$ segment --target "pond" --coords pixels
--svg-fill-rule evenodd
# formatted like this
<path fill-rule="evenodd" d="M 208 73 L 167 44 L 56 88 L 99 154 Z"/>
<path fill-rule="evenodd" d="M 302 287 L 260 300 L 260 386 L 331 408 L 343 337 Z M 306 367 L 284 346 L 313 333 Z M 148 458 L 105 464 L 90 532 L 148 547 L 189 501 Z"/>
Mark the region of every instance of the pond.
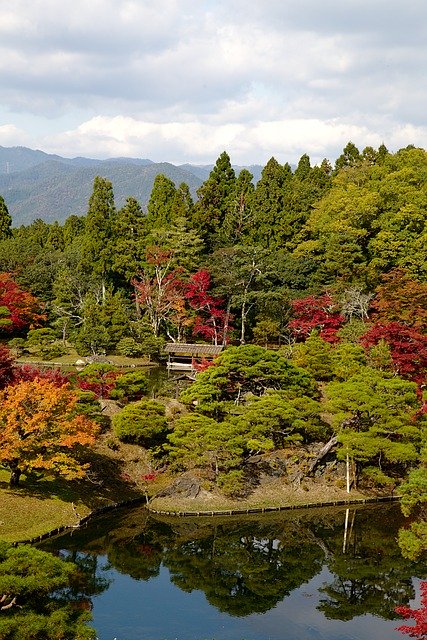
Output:
<path fill-rule="evenodd" d="M 417 600 L 420 580 L 426 576 L 426 564 L 409 562 L 402 557 L 396 541 L 397 531 L 402 522 L 399 506 L 394 504 L 350 509 L 317 509 L 295 510 L 256 517 L 198 518 L 177 519 L 150 515 L 144 508 L 112 512 L 91 522 L 86 528 L 55 538 L 44 544 L 43 548 L 75 559 L 89 576 L 84 597 L 92 605 L 93 623 L 100 640 L 370 640 L 402 640 L 403 636 L 396 629 L 400 622 L 394 610 L 397 605 Z"/>

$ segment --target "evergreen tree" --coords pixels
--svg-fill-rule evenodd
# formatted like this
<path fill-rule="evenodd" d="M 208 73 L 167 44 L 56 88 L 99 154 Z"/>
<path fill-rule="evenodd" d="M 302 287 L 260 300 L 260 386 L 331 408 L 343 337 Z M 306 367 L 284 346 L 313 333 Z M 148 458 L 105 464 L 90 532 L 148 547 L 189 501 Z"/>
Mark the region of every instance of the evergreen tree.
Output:
<path fill-rule="evenodd" d="M 64 251 L 64 239 L 63 226 L 62 228 L 56 220 L 51 226 L 50 224 L 49 232 L 47 237 L 46 246 L 47 249 L 53 251 Z"/>
<path fill-rule="evenodd" d="M 158 228 L 153 230 L 148 238 L 150 245 L 160 248 L 168 253 L 170 257 L 170 263 L 172 268 L 180 269 L 184 273 L 190 273 L 196 271 L 199 266 L 204 245 L 203 241 L 199 234 L 189 225 L 187 218 L 183 217 L 179 217 L 174 220 L 174 225 L 168 228 Z"/>
<path fill-rule="evenodd" d="M 6 204 L 2 196 L 0 196 L 0 240 L 11 237 L 12 235 L 11 227 L 12 223 L 12 219 L 10 215 Z"/>
<path fill-rule="evenodd" d="M 89 201 L 89 206 L 85 226 L 84 249 L 83 261 L 88 270 L 98 277 L 101 283 L 103 300 L 105 300 L 106 289 L 106 285 L 108 274 L 111 269 L 112 249 L 112 225 L 115 212 L 114 197 L 112 183 L 107 179 L 97 176 L 94 181 L 93 191 Z"/>
<path fill-rule="evenodd" d="M 175 193 L 171 211 L 171 217 L 173 221 L 179 218 L 185 218 L 189 224 L 192 219 L 194 204 L 188 185 L 185 183 L 181 183 Z"/>
<path fill-rule="evenodd" d="M 335 163 L 335 171 L 345 168 L 353 167 L 361 162 L 362 157 L 359 151 L 354 143 L 350 141 L 344 148 L 342 154 L 338 158 Z"/>
<path fill-rule="evenodd" d="M 297 166 L 293 176 L 300 180 L 306 179 L 310 175 L 311 169 L 311 165 L 309 156 L 307 154 L 303 154 L 300 159 Z"/>
<path fill-rule="evenodd" d="M 130 288 L 132 280 L 143 266 L 145 256 L 147 233 L 147 220 L 138 201 L 132 197 L 128 197 L 124 206 L 117 213 L 114 219 L 113 228 L 114 245 L 113 246 L 113 269 L 121 278 L 126 288 Z M 136 312 L 138 316 L 140 312 L 136 297 L 135 295 Z"/>
<path fill-rule="evenodd" d="M 83 216 L 70 215 L 66 220 L 63 226 L 63 236 L 65 249 L 69 247 L 79 239 L 81 235 L 83 235 L 85 227 L 85 220 Z"/>
<path fill-rule="evenodd" d="M 281 225 L 284 212 L 284 203 L 285 187 L 292 179 L 292 173 L 289 165 L 281 166 L 275 158 L 271 158 L 263 169 L 261 177 L 256 186 L 253 201 L 254 212 L 253 231 L 253 237 L 256 244 L 264 248 L 270 249 L 279 248 L 281 245 L 281 235 L 279 230 Z"/>
<path fill-rule="evenodd" d="M 168 227 L 172 222 L 172 212 L 176 202 L 176 195 L 177 191 L 174 183 L 163 174 L 158 174 L 155 178 L 149 201 L 147 207 L 147 224 L 150 229 L 161 227 Z"/>
<path fill-rule="evenodd" d="M 230 159 L 225 150 L 219 157 L 209 177 L 197 191 L 199 199 L 194 208 L 193 218 L 195 226 L 204 238 L 208 251 L 217 246 L 218 240 L 217 233 L 222 226 L 235 188 L 236 178 L 234 170 L 231 165 Z"/>
<path fill-rule="evenodd" d="M 242 246 L 228 247 L 215 251 L 210 257 L 210 269 L 215 283 L 215 293 L 226 300 L 227 316 L 233 309 L 240 318 L 240 343 L 244 345 L 246 338 L 246 333 L 249 315 L 254 313 L 257 303 L 263 299 L 268 293 L 271 280 L 271 272 L 268 259 L 268 251 L 257 246 L 243 245 Z M 227 339 L 227 320 L 224 332 L 224 344 Z"/>
<path fill-rule="evenodd" d="M 243 169 L 238 176 L 233 190 L 229 199 L 229 204 L 224 217 L 223 223 L 218 235 L 218 241 L 221 247 L 232 246 L 245 243 L 253 227 L 253 203 L 252 205 L 254 191 L 253 178 L 252 174 L 248 170 Z"/>

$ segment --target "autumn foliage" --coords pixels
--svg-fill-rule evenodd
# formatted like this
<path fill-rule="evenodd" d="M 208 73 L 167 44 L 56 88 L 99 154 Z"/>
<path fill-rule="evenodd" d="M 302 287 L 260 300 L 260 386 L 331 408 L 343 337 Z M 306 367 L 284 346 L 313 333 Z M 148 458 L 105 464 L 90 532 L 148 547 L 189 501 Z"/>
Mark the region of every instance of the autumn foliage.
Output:
<path fill-rule="evenodd" d="M 9 350 L 5 347 L 1 345 L 0 348 L 0 389 L 2 389 L 14 380 L 13 358 Z"/>
<path fill-rule="evenodd" d="M 427 336 L 412 328 L 398 322 L 392 322 L 385 324 L 375 323 L 361 339 L 361 343 L 365 348 L 369 349 L 376 345 L 382 340 L 390 347 L 390 353 L 396 373 L 404 378 L 412 380 L 420 384 L 424 384 L 427 373 Z"/>
<path fill-rule="evenodd" d="M 59 387 L 69 383 L 69 376 L 65 374 L 58 368 L 52 368 L 42 369 L 34 365 L 28 364 L 24 364 L 15 368 L 15 374 L 14 378 L 16 382 L 31 381 L 37 379 L 42 380 L 46 380 Z"/>
<path fill-rule="evenodd" d="M 91 391 L 99 398 L 109 398 L 111 390 L 115 389 L 117 376 L 120 376 L 120 372 L 116 370 L 113 366 L 106 363 L 94 363 L 87 366 L 79 375 L 77 381 L 78 387 L 84 391 Z"/>
<path fill-rule="evenodd" d="M 427 582 L 423 581 L 420 588 L 421 594 L 421 605 L 419 609 L 413 609 L 408 606 L 400 606 L 396 608 L 396 613 L 400 614 L 405 620 L 413 619 L 415 623 L 414 625 L 403 625 L 398 627 L 397 630 L 417 640 L 425 640 L 427 637 Z"/>
<path fill-rule="evenodd" d="M 333 343 L 337 342 L 337 333 L 346 319 L 340 313 L 338 308 L 329 294 L 324 294 L 320 296 L 308 296 L 304 298 L 295 300 L 291 304 L 294 318 L 288 325 L 297 338 L 305 339 L 313 330 L 317 330 L 321 338 L 327 342 Z"/>
<path fill-rule="evenodd" d="M 2 331 L 9 333 L 20 331 L 33 327 L 39 326 L 46 318 L 42 308 L 42 303 L 30 293 L 21 289 L 15 281 L 10 273 L 0 273 L 0 306 L 6 309 L 7 313 L 2 324 Z"/>
<path fill-rule="evenodd" d="M 0 392 L 0 463 L 11 471 L 11 485 L 18 485 L 20 473 L 32 471 L 50 472 L 63 476 L 68 479 L 83 477 L 87 466 L 79 463 L 77 454 L 80 447 L 93 444 L 99 429 L 97 424 L 76 412 L 77 395 L 66 386 L 59 386 L 45 379 L 35 379 L 31 381 L 24 381 L 8 387 Z"/>
<path fill-rule="evenodd" d="M 421 283 L 414 279 L 403 269 L 395 269 L 382 276 L 382 283 L 376 290 L 375 298 L 371 304 L 374 311 L 373 319 L 384 324 L 391 322 L 398 322 L 420 331 L 426 331 L 427 325 L 427 283 Z"/>
<path fill-rule="evenodd" d="M 186 288 L 185 296 L 192 310 L 196 312 L 196 318 L 194 323 L 193 332 L 194 336 L 200 336 L 205 339 L 211 341 L 216 345 L 222 342 L 224 338 L 224 334 L 227 330 L 227 325 L 230 321 L 230 316 L 227 323 L 227 314 L 224 308 L 224 301 L 220 298 L 213 296 L 209 291 L 212 285 L 210 273 L 206 270 L 200 270 L 191 276 Z"/>

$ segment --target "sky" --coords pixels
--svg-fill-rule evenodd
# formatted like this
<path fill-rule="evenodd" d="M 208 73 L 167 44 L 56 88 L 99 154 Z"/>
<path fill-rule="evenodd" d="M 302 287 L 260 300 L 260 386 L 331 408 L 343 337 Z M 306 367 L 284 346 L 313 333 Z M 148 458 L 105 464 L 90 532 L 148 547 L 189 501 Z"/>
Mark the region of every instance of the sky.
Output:
<path fill-rule="evenodd" d="M 427 2 L 423 0 L 217 0 L 12 0 L 0 0 L 0 146 L 25 146 L 68 157 L 83 156 L 102 158 L 123 156 L 145 158 L 158 162 L 211 164 L 225 149 L 235 165 L 265 164 L 272 155 L 281 163 L 295 163 L 306 152 L 314 165 L 326 157 L 333 163 L 349 140 L 359 147 L 385 145 L 391 152 L 411 144 L 427 148 Z"/>

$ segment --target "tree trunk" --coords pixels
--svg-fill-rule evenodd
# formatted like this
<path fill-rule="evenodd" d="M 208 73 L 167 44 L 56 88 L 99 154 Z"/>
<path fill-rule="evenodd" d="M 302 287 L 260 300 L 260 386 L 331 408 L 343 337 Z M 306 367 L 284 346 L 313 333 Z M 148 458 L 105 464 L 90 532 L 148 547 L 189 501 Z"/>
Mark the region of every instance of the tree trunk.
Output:
<path fill-rule="evenodd" d="M 135 285 L 134 288 L 134 292 L 135 306 L 136 316 L 138 319 L 142 317 L 140 302 L 139 303 L 138 291 Z"/>
<path fill-rule="evenodd" d="M 231 309 L 231 300 L 228 300 L 227 304 L 225 320 L 224 321 L 223 339 L 222 343 L 224 347 L 227 345 L 227 337 L 229 326 L 229 321 Z"/>
<path fill-rule="evenodd" d="M 10 476 L 9 485 L 12 489 L 12 487 L 17 487 L 19 484 L 20 477 L 22 472 L 21 471 L 17 466 L 17 463 L 15 466 L 15 464 L 10 466 L 11 475 Z"/>
<path fill-rule="evenodd" d="M 329 452 L 337 443 L 337 437 L 333 436 L 322 448 L 319 453 L 310 465 L 308 474 L 311 474 L 322 461 L 323 459 Z"/>
<path fill-rule="evenodd" d="M 241 327 L 240 344 L 243 345 L 245 344 L 245 331 L 246 311 L 246 302 L 245 300 L 242 304 L 241 315 Z"/>
<path fill-rule="evenodd" d="M 349 455 L 347 451 L 346 458 L 346 489 L 347 493 L 350 493 L 351 484 L 350 479 L 350 466 Z"/>

